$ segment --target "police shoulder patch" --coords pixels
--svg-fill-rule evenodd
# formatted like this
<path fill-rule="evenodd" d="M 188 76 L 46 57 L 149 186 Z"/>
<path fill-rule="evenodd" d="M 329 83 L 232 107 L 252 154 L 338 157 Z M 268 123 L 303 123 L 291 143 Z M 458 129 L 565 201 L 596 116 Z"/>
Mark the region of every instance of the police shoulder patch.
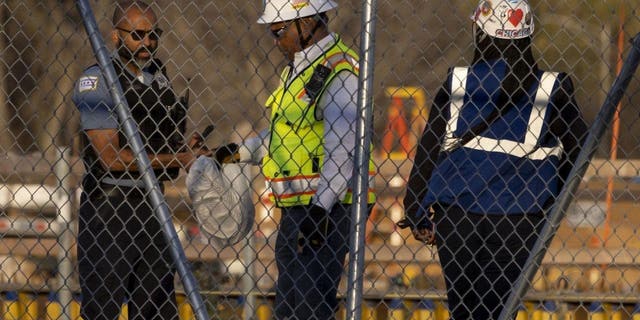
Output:
<path fill-rule="evenodd" d="M 79 79 L 78 84 L 78 91 L 81 92 L 89 91 L 93 91 L 97 89 L 98 81 L 98 77 L 94 76 L 84 76 Z"/>
<path fill-rule="evenodd" d="M 169 81 L 162 73 L 158 73 L 154 76 L 154 80 L 158 83 L 159 88 L 161 88 L 161 89 L 169 86 Z"/>

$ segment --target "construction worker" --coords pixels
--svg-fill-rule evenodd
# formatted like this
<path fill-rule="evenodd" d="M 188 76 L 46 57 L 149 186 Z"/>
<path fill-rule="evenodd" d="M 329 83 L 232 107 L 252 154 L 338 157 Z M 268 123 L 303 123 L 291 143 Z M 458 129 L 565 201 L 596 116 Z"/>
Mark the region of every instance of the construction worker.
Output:
<path fill-rule="evenodd" d="M 436 244 L 446 280 L 448 302 L 452 319 L 497 319 L 513 285 L 521 272 L 544 221 L 545 214 L 553 204 L 577 158 L 587 127 L 575 100 L 573 83 L 567 73 L 547 72 L 538 69 L 531 50 L 531 36 L 534 30 L 533 12 L 526 0 L 481 1 L 472 16 L 474 32 L 474 57 L 471 66 L 451 68 L 445 81 L 434 100 L 428 122 L 418 147 L 404 200 L 406 218 L 398 223 L 399 227 L 410 227 L 416 239 L 428 244 Z"/>
<path fill-rule="evenodd" d="M 242 161 L 260 164 L 267 181 L 271 199 L 282 213 L 277 236 L 275 254 L 279 274 L 276 285 L 275 319 L 332 319 L 338 306 L 336 295 L 349 242 L 352 194 L 350 188 L 354 172 L 353 156 L 356 140 L 358 73 L 358 55 L 344 44 L 338 34 L 328 31 L 328 12 L 338 6 L 332 0 L 267 0 L 257 23 L 268 25 L 268 31 L 289 63 L 282 73 L 280 84 L 266 102 L 266 107 L 271 108 L 271 125 L 258 136 L 247 140 L 240 146 L 232 145 L 216 149 L 216 157 L 222 160 L 230 154 Z M 371 189 L 366 196 L 371 205 L 376 199 Z M 369 171 L 372 187 L 374 167 L 371 161 Z"/>

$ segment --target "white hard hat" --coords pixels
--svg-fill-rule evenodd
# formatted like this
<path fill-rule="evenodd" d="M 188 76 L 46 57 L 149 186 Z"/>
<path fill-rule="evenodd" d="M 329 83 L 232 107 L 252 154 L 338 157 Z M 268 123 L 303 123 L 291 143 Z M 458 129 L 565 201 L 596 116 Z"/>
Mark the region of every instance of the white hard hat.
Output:
<path fill-rule="evenodd" d="M 256 23 L 263 24 L 268 24 L 291 20 L 315 15 L 324 12 L 328 11 L 337 7 L 337 3 L 332 0 L 266 0 L 264 11 Z"/>
<path fill-rule="evenodd" d="M 502 39 L 519 39 L 531 36 L 534 30 L 533 15 L 530 6 L 526 0 L 481 0 L 479 4 L 471 18 L 478 26 L 482 30 L 489 36 Z"/>

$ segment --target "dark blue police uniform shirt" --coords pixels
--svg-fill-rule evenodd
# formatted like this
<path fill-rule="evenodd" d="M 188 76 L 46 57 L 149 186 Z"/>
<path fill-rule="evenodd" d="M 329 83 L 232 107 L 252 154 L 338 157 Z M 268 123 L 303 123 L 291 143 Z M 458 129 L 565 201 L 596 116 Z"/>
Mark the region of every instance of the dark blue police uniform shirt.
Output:
<path fill-rule="evenodd" d="M 86 69 L 77 81 L 75 85 L 72 99 L 80 113 L 80 125 L 83 130 L 100 129 L 114 129 L 118 128 L 118 123 L 117 114 L 115 111 L 115 105 L 109 91 L 108 85 L 104 76 L 101 71 L 99 66 L 95 65 Z"/>
<path fill-rule="evenodd" d="M 118 129 L 118 117 L 115 108 L 115 104 L 111 96 L 108 84 L 98 65 L 94 65 L 85 70 L 75 85 L 72 99 L 80 113 L 80 125 L 83 130 L 100 129 Z M 153 81 L 154 77 L 145 68 L 138 80 L 148 85 Z M 112 57 L 119 61 L 119 58 L 115 52 Z M 128 73 L 129 71 L 125 68 Z"/>

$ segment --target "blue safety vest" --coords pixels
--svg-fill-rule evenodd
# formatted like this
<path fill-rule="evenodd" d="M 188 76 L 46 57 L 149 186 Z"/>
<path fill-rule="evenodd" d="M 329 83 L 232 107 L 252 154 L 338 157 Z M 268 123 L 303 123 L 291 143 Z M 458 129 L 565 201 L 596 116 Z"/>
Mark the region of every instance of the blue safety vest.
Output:
<path fill-rule="evenodd" d="M 552 90 L 558 85 L 558 73 L 538 71 L 536 81 L 522 98 L 509 110 L 498 118 L 483 132 L 461 147 L 459 138 L 492 113 L 500 93 L 500 84 L 505 75 L 507 68 L 505 62 L 478 63 L 470 67 L 455 67 L 448 81 L 451 91 L 449 109 L 444 111 L 447 121 L 446 134 L 443 138 L 440 158 L 430 178 L 428 192 L 423 201 L 423 207 L 428 207 L 435 203 L 458 206 L 469 212 L 492 214 L 527 213 L 541 212 L 549 199 L 559 193 L 560 180 L 557 173 L 563 148 L 559 138 L 552 134 L 549 127 L 554 106 L 550 103 Z"/>

